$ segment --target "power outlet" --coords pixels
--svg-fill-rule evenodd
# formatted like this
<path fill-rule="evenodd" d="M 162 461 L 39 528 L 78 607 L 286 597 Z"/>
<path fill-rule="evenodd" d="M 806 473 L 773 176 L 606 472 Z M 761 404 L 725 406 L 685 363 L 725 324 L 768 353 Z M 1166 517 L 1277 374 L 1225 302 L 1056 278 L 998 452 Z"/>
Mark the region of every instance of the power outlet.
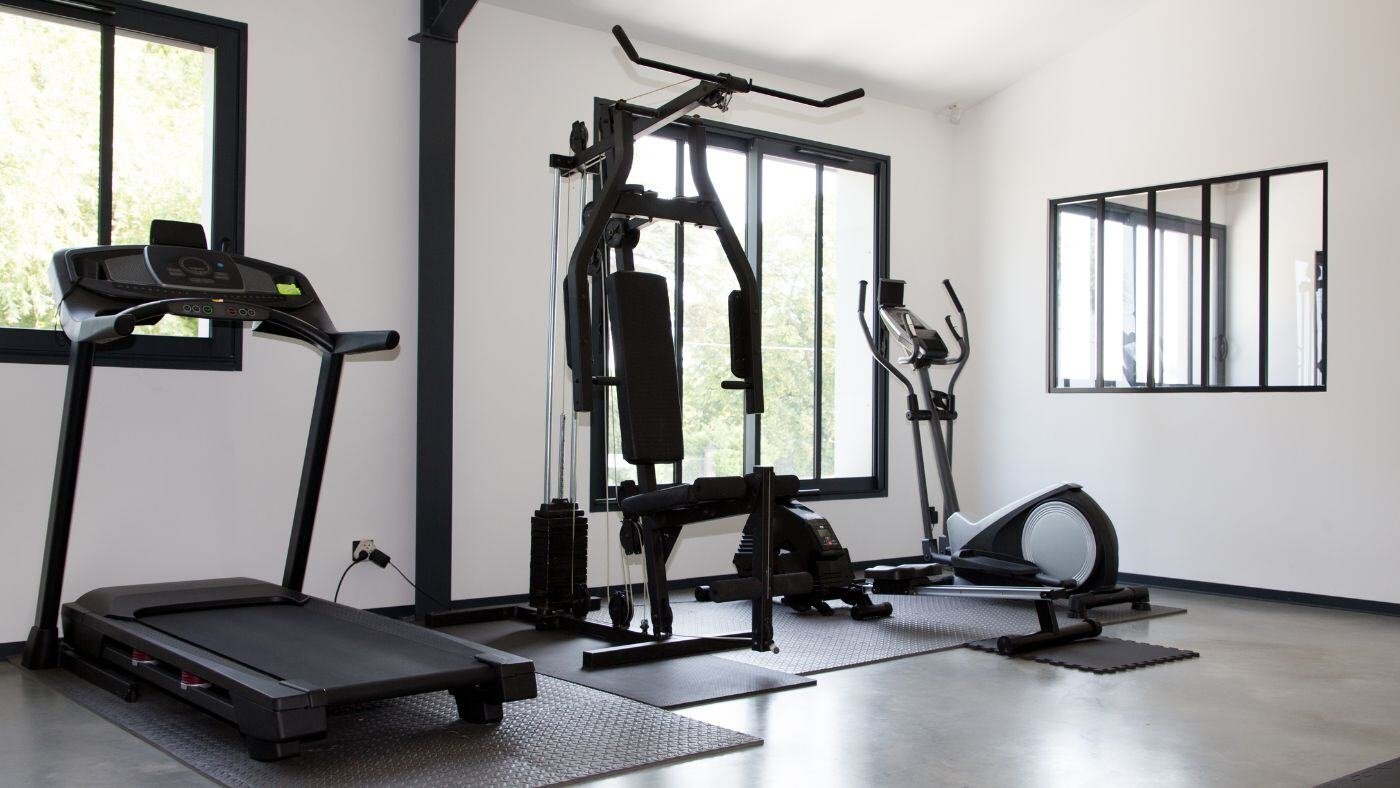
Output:
<path fill-rule="evenodd" d="M 352 562 L 358 562 L 368 559 L 376 549 L 375 543 L 373 539 L 358 539 L 352 541 Z"/>

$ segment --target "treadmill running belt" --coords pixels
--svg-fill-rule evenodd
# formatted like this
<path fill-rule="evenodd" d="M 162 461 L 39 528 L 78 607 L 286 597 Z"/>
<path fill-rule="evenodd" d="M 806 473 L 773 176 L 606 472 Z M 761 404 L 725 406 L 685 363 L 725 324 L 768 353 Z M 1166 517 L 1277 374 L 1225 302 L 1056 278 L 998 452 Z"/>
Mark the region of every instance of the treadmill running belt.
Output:
<path fill-rule="evenodd" d="M 485 679 L 491 675 L 490 667 L 473 659 L 476 650 L 463 643 L 460 652 L 425 644 L 380 627 L 368 626 L 356 617 L 327 614 L 329 604 L 300 606 L 281 604 L 256 605 L 143 616 L 139 619 L 143 624 L 281 679 L 305 682 L 329 692 L 371 684 L 480 669 Z"/>

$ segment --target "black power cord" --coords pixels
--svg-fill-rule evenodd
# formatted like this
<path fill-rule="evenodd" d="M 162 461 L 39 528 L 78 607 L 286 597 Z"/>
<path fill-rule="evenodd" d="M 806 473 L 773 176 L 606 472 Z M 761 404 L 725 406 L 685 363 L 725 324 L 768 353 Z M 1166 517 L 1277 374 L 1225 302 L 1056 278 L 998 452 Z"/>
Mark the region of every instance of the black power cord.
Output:
<path fill-rule="evenodd" d="M 374 549 L 367 557 L 354 560 L 345 568 L 337 584 L 333 602 L 337 601 L 343 583 L 348 573 L 354 566 L 367 560 L 382 568 L 391 567 L 416 591 L 443 608 L 451 607 L 423 590 L 396 565 L 392 563 L 391 556 L 378 549 Z"/>
<path fill-rule="evenodd" d="M 338 597 L 345 579 L 351 569 L 359 563 L 359 561 L 352 561 L 345 569 L 340 577 L 336 587 L 335 593 L 333 597 L 333 603 L 338 601 Z"/>

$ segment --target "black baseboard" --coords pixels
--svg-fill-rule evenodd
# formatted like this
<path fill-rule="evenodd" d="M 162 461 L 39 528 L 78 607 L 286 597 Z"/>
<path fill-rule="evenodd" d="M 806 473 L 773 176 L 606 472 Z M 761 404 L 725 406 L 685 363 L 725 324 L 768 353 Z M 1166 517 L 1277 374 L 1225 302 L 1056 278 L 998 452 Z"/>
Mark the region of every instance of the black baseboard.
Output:
<path fill-rule="evenodd" d="M 1400 604 L 1363 599 L 1208 582 L 1120 572 L 1118 577 L 1120 582 L 1145 585 L 1159 588 L 1180 590 L 1226 596 L 1393 616 L 1400 616 Z"/>
<path fill-rule="evenodd" d="M 20 654 L 23 650 L 25 643 L 21 641 L 6 643 L 0 643 L 0 659 L 5 659 Z"/>

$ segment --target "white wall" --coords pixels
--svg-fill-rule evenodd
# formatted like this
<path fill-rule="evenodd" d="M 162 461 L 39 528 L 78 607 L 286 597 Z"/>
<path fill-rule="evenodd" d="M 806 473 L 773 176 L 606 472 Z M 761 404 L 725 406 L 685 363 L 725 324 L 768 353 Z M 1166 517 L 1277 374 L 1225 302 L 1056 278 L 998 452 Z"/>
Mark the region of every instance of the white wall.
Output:
<path fill-rule="evenodd" d="M 976 270 L 964 294 L 980 339 L 980 360 L 971 367 L 964 405 L 969 421 L 961 435 L 966 503 L 983 509 L 1013 494 L 1059 478 L 1079 480 L 1102 502 L 1119 529 L 1124 571 L 1400 602 L 1389 560 L 1400 551 L 1400 490 L 1394 482 L 1400 423 L 1393 392 L 1400 380 L 1400 355 L 1393 340 L 1393 301 L 1400 284 L 1389 199 L 1400 165 L 1395 133 L 1400 117 L 1392 78 L 1400 69 L 1392 33 L 1400 23 L 1400 5 L 1382 0 L 1230 0 L 1173 0 L 1156 4 L 965 114 L 958 137 L 960 227 L 967 230 L 959 251 Z M 1045 206 L 1047 198 L 1318 161 L 1330 161 L 1329 390 L 1325 393 L 1233 394 L 1046 394 Z"/>
<path fill-rule="evenodd" d="M 551 174 L 546 165 L 548 153 L 566 151 L 570 121 L 592 121 L 593 97 L 631 97 L 675 81 L 663 74 L 639 72 L 626 62 L 610 35 L 480 4 L 464 26 L 458 51 L 458 152 L 455 466 L 454 597 L 463 598 L 526 591 L 530 513 L 539 504 L 543 432 L 545 282 L 547 275 Z M 892 269 L 910 280 L 911 293 L 931 293 L 947 270 L 945 248 L 954 227 L 948 220 L 951 128 L 929 113 L 870 99 L 837 111 L 813 111 L 760 97 L 739 95 L 724 121 L 887 154 L 892 157 Z M 817 508 L 830 518 L 856 560 L 917 555 L 919 537 L 909 458 L 911 451 L 900 407 L 891 426 L 891 494 L 889 498 L 823 503 Z M 739 521 L 690 526 L 671 563 L 670 576 L 679 578 L 730 572 Z M 754 77 L 764 83 L 824 96 L 852 87 L 810 85 L 637 42 L 650 56 Z M 605 530 L 600 515 L 593 518 L 590 581 L 602 584 L 611 561 L 614 582 L 619 580 L 615 527 Z M 586 491 L 586 452 L 580 452 L 580 484 Z M 647 95 L 643 102 L 662 102 L 676 90 Z"/>
<path fill-rule="evenodd" d="M 372 536 L 412 575 L 417 177 L 417 51 L 407 39 L 419 22 L 415 0 L 304 1 L 167 0 L 177 6 L 249 23 L 246 252 L 306 271 L 342 328 L 396 328 L 404 334 L 398 358 L 355 361 L 346 370 L 305 589 L 329 596 L 356 536 Z M 292 344 L 246 335 L 243 373 L 100 369 L 95 373 L 64 600 L 100 585 L 237 575 L 280 580 L 317 369 L 316 354 Z M 0 364 L 0 434 L 5 546 L 0 567 L 0 642 L 23 640 L 32 621 L 64 381 L 62 366 Z M 362 606 L 408 603 L 413 594 L 394 573 L 360 570 L 349 579 L 341 599 Z"/>

